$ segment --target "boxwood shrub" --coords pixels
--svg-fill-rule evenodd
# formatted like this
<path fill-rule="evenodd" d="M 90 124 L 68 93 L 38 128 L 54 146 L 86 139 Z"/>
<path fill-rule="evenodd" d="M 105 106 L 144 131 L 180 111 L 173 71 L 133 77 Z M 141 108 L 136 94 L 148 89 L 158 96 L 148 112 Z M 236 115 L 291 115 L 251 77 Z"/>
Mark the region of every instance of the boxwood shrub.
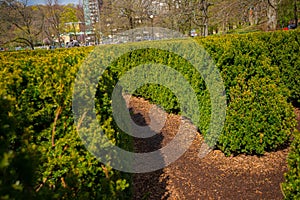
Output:
<path fill-rule="evenodd" d="M 282 189 L 284 193 L 285 199 L 300 199 L 300 148 L 300 133 L 295 131 L 294 135 L 294 139 L 291 145 L 291 146 L 288 158 L 288 171 L 285 175 L 285 181 L 282 185 Z"/>
<path fill-rule="evenodd" d="M 262 78 L 258 76 L 254 76 L 248 80 L 244 79 L 246 75 L 242 74 L 237 77 L 237 85 L 229 89 L 230 101 L 227 110 L 226 120 L 222 135 L 220 136 L 218 146 L 226 155 L 243 153 L 252 154 L 262 154 L 266 151 L 276 150 L 288 141 L 292 130 L 291 128 L 295 126 L 295 119 L 292 106 L 287 102 L 287 98 L 282 94 L 281 90 L 270 78 L 266 77 Z"/>

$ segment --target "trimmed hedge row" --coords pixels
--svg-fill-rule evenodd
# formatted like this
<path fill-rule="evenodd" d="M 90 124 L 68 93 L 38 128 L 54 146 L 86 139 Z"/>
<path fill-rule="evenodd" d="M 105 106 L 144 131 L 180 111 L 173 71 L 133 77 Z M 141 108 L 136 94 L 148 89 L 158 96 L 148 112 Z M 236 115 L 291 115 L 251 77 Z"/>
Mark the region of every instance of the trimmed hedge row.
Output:
<path fill-rule="evenodd" d="M 1 115 L 1 123 L 0 182 L 0 199 L 7 199 L 85 199 L 127 199 L 132 194 L 129 186 L 130 176 L 112 169 L 102 164 L 90 153 L 86 149 L 78 135 L 72 116 L 72 87 L 79 67 L 93 48 L 77 48 L 75 49 L 63 49 L 52 51 L 4 52 L 0 54 L 0 76 L 1 80 L 0 87 Z M 104 129 L 114 135 L 114 130 L 109 126 Z"/>
<path fill-rule="evenodd" d="M 279 74 L 275 73 L 275 75 L 280 77 L 281 81 L 290 91 L 288 98 L 289 101 L 294 103 L 299 102 L 300 96 L 300 73 L 299 75 L 300 65 L 299 53 L 300 45 L 300 30 L 299 29 L 292 31 L 283 31 L 271 32 L 255 33 L 240 35 L 236 35 L 214 36 L 206 38 L 199 38 L 197 39 L 214 59 L 221 71 L 225 70 L 223 78 L 225 79 L 232 80 L 232 77 L 239 73 L 238 70 L 245 70 L 251 74 L 250 68 L 256 67 L 265 63 L 273 67 L 277 67 L 279 71 Z M 231 67 L 232 74 L 226 73 L 227 67 Z M 274 75 L 271 68 L 271 71 L 265 72 L 265 74 Z M 239 59 L 242 54 L 244 59 Z"/>
<path fill-rule="evenodd" d="M 205 48 L 214 59 L 223 76 L 227 91 L 228 105 L 225 127 L 219 141 L 218 147 L 228 155 L 237 153 L 262 154 L 266 151 L 275 150 L 286 143 L 294 129 L 296 123 L 292 105 L 286 102 L 296 103 L 299 99 L 298 93 L 300 86 L 299 81 L 299 66 L 297 58 L 300 47 L 297 41 L 299 31 L 292 31 L 290 32 L 256 33 L 243 35 L 228 35 L 221 37 L 198 38 L 198 40 Z M 284 51 L 278 51 L 281 48 L 279 44 L 285 44 Z M 288 57 L 294 58 L 289 60 Z"/>
<path fill-rule="evenodd" d="M 267 52 L 266 53 L 271 60 L 271 64 L 279 67 L 280 71 L 280 77 L 284 84 L 289 89 L 291 93 L 288 99 L 295 104 L 300 103 L 300 72 L 299 74 L 300 68 L 300 60 L 299 56 L 300 46 L 300 31 L 298 28 L 296 31 L 280 32 L 275 32 L 269 35 L 265 33 L 256 36 L 264 42 L 267 48 Z"/>

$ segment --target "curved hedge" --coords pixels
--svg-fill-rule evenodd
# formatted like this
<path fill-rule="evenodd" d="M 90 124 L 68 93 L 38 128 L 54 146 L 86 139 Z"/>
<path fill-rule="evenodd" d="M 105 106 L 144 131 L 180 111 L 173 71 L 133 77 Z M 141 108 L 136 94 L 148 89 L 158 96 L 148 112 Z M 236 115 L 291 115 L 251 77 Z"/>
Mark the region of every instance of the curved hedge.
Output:
<path fill-rule="evenodd" d="M 300 103 L 300 72 L 299 74 L 300 68 L 300 60 L 299 56 L 300 46 L 300 30 L 298 29 L 294 31 L 280 32 L 274 32 L 269 34 L 265 33 L 257 35 L 258 38 L 264 42 L 267 48 L 266 55 L 270 58 L 272 62 L 271 64 L 279 67 L 280 71 L 280 75 L 281 79 L 286 86 L 291 92 L 290 97 L 289 95 L 289 100 L 294 103 Z"/>
<path fill-rule="evenodd" d="M 208 38 L 203 41 L 205 47 L 209 47 L 208 51 L 216 63 L 220 70 L 223 77 L 226 88 L 228 106 L 226 119 L 224 128 L 217 145 L 226 155 L 242 153 L 253 154 L 264 154 L 265 151 L 270 151 L 278 149 L 288 141 L 295 124 L 293 109 L 290 103 L 286 102 L 289 91 L 284 85 L 280 77 L 280 70 L 271 64 L 271 60 L 265 54 L 264 42 L 250 36 L 244 37 L 235 36 L 231 38 Z M 197 95 L 199 101 L 201 117 L 199 125 L 197 124 L 202 134 L 206 135 L 211 113 L 210 97 L 204 81 L 201 76 L 190 63 L 186 61 L 176 54 L 156 49 L 143 49 L 143 42 L 140 50 L 134 51 L 122 56 L 109 67 L 106 80 L 112 77 L 110 84 L 114 86 L 122 75 L 133 67 L 148 63 L 158 63 L 169 66 L 180 72 L 190 83 Z M 153 84 L 148 84 L 136 90 L 135 95 L 143 97 L 161 106 L 168 112 L 180 113 L 179 103 L 175 95 L 167 88 Z M 157 71 L 156 74 L 150 74 L 155 77 L 164 71 Z M 101 95 L 106 93 L 104 89 L 98 95 L 102 99 Z M 133 80 L 138 81 L 137 77 L 132 77 Z M 175 79 L 170 79 L 171 84 Z M 100 81 L 100 86 L 105 83 Z"/>

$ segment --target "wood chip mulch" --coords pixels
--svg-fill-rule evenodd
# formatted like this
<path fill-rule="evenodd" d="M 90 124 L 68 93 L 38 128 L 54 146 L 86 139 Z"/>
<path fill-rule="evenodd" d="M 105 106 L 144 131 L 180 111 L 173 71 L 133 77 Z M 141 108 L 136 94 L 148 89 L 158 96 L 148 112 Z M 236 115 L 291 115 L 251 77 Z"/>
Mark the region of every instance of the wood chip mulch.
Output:
<path fill-rule="evenodd" d="M 300 132 L 300 108 L 295 108 L 294 113 L 295 111 L 297 122 L 297 128 Z"/>
<path fill-rule="evenodd" d="M 233 200 L 242 199 L 256 200 L 258 199 L 275 200 L 284 198 L 280 185 L 284 180 L 284 173 L 287 172 L 287 164 L 286 160 L 288 153 L 288 148 L 275 152 L 267 153 L 263 156 L 257 156 L 241 155 L 233 157 L 225 157 L 221 151 L 217 150 L 212 151 L 202 159 L 198 157 L 199 149 L 203 140 L 199 132 L 188 151 L 175 162 L 163 169 L 147 173 L 134 174 L 133 180 L 134 198 L 140 200 L 144 199 L 155 200 L 172 200 L 223 199 Z M 179 116 L 171 114 L 167 117 L 165 125 L 157 135 L 146 139 L 135 139 L 135 152 L 150 152 L 159 149 L 167 144 L 173 139 L 177 132 L 180 123 L 183 119 Z M 145 126 L 150 124 L 150 120 L 149 111 L 154 107 L 149 102 L 141 98 L 131 97 L 126 97 L 130 109 L 132 118 L 140 126 Z M 300 111 L 298 116 L 300 122 Z"/>

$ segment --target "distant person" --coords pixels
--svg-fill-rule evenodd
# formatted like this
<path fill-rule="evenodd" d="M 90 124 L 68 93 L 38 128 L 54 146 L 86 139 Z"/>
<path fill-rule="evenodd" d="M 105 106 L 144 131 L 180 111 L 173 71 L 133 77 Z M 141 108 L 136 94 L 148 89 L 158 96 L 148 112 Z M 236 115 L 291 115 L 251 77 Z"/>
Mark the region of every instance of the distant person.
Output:
<path fill-rule="evenodd" d="M 80 46 L 78 41 L 77 40 L 73 40 L 72 45 L 73 43 L 73 47 L 79 47 Z"/>
<path fill-rule="evenodd" d="M 74 46 L 72 38 L 69 43 L 69 47 L 73 47 Z"/>
<path fill-rule="evenodd" d="M 70 44 L 71 46 L 70 42 L 66 42 L 66 46 L 64 47 L 68 48 L 71 47 Z"/>
<path fill-rule="evenodd" d="M 70 40 L 70 42 L 67 42 L 66 45 L 67 48 L 74 47 L 79 47 L 80 46 L 78 41 L 76 40 Z"/>

